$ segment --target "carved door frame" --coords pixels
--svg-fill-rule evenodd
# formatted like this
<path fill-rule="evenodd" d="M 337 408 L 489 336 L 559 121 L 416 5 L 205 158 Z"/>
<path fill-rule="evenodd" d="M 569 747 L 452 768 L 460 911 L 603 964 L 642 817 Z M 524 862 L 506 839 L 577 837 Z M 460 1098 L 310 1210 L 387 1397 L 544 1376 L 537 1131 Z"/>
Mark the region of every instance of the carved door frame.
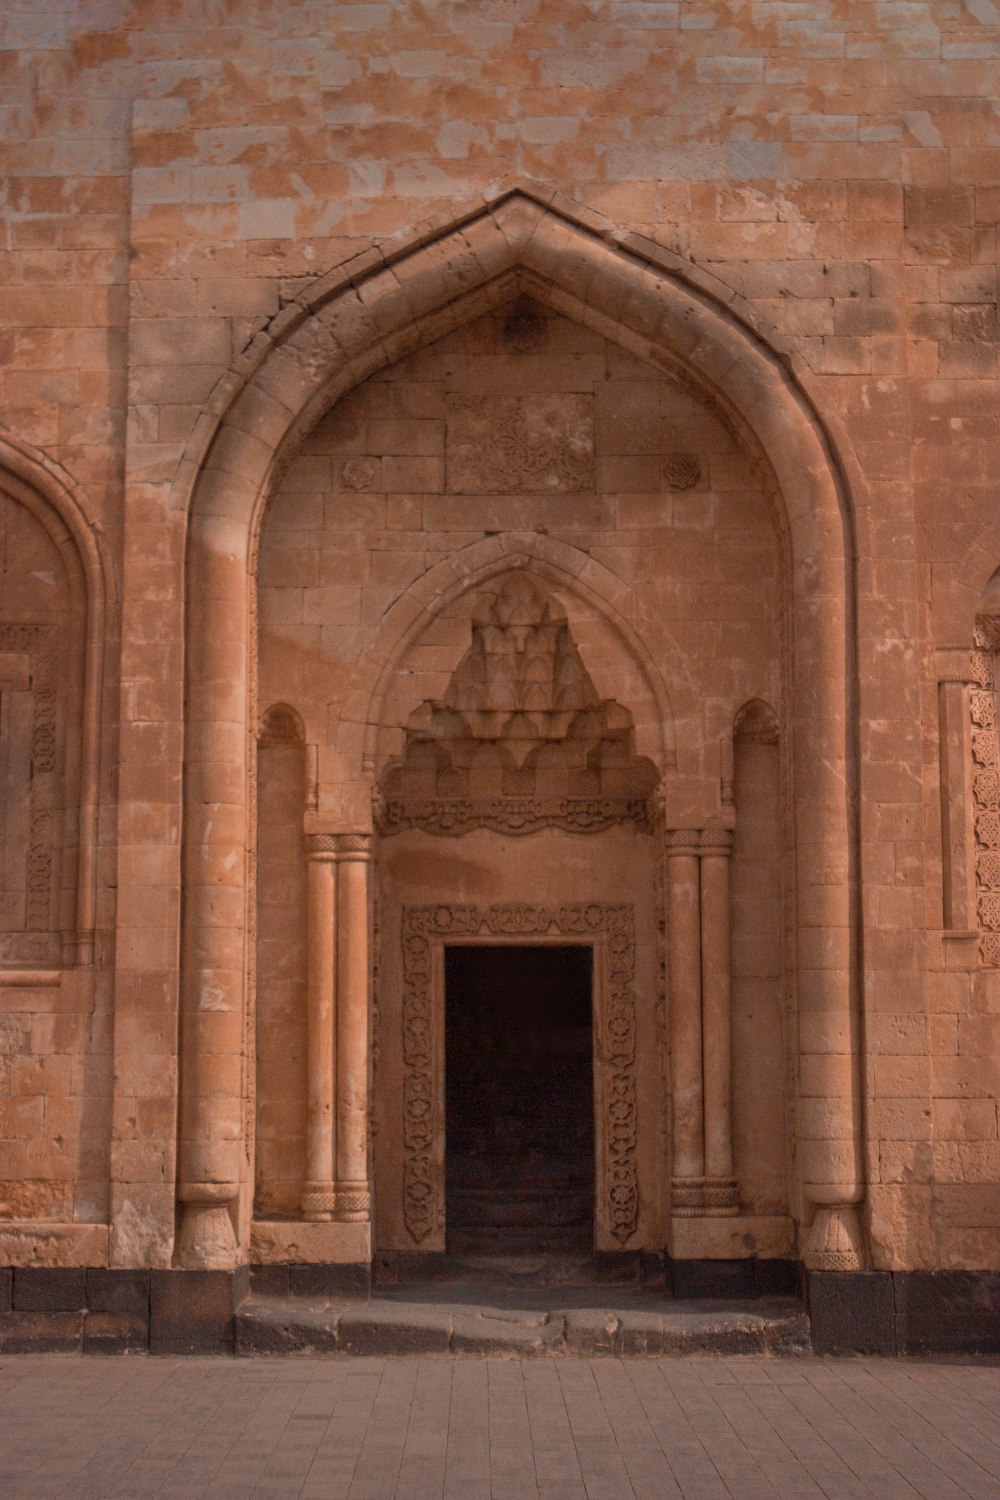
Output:
<path fill-rule="evenodd" d="M 634 905 L 591 902 L 577 905 L 404 905 L 402 915 L 403 1002 L 402 1007 L 402 1058 L 403 1223 L 412 1246 L 429 1252 L 446 1249 L 445 1159 L 445 946 L 549 945 L 587 944 L 593 948 L 593 1049 L 595 1092 L 595 1243 L 597 1249 L 626 1249 L 639 1230 L 638 1143 L 638 1098 L 636 1072 L 635 920 Z"/>

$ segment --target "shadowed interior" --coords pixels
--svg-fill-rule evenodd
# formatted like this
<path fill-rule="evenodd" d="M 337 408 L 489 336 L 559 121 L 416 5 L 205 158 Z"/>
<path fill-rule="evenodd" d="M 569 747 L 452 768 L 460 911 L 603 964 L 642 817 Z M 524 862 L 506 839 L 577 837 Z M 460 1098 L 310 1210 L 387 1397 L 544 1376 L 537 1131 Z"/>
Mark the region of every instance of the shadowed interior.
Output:
<path fill-rule="evenodd" d="M 451 1253 L 589 1251 L 593 1245 L 594 1145 L 592 1034 L 592 949 L 588 946 L 459 946 L 446 948 L 446 1173 L 448 1248 Z"/>

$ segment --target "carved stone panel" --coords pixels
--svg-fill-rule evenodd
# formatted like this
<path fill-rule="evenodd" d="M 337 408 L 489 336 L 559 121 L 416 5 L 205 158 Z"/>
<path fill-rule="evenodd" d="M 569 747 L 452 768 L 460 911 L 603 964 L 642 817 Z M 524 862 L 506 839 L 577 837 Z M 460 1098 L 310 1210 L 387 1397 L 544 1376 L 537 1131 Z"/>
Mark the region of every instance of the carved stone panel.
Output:
<path fill-rule="evenodd" d="M 554 907 L 514 904 L 481 908 L 469 905 L 404 906 L 402 923 L 403 997 L 403 1222 L 412 1242 L 418 1247 L 445 1228 L 443 1153 L 440 1148 L 445 1132 L 443 1058 L 444 991 L 442 966 L 435 962 L 435 950 L 448 942 L 516 938 L 593 940 L 595 947 L 594 1038 L 596 1113 L 596 1219 L 620 1248 L 627 1246 L 639 1227 L 638 1104 L 636 1065 L 635 929 L 633 906 L 592 903 Z"/>
<path fill-rule="evenodd" d="M 594 416 L 592 394 L 537 393 L 521 396 L 449 395 L 446 434 L 447 489 L 452 493 L 497 494 L 546 491 L 577 492 L 594 488 Z"/>
<path fill-rule="evenodd" d="M 549 826 L 587 834 L 627 821 L 649 827 L 649 796 L 658 778 L 653 764 L 636 754 L 632 713 L 616 700 L 600 698 L 577 648 L 563 607 L 526 572 L 518 570 L 481 592 L 474 601 L 471 645 L 455 668 L 442 699 L 425 701 L 409 716 L 403 758 L 388 767 L 381 786 L 380 831 L 386 835 L 412 827 L 454 836 L 485 826 L 509 834 L 526 834 Z"/>
<path fill-rule="evenodd" d="M 1000 815 L 997 811 L 1000 787 L 1000 752 L 996 708 L 996 666 L 997 632 L 990 622 L 982 622 L 977 630 L 976 647 L 971 658 L 973 684 L 970 699 L 976 865 L 975 869 L 980 956 L 984 967 L 1000 968 Z"/>

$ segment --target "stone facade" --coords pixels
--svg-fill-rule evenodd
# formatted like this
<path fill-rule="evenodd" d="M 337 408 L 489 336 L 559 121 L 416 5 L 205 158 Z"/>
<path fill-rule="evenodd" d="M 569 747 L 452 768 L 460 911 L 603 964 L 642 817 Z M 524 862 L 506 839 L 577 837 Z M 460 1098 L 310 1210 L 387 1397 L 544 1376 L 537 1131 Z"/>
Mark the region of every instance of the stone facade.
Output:
<path fill-rule="evenodd" d="M 803 1263 L 830 1329 L 854 1296 L 913 1327 L 922 1293 L 974 1310 L 978 1274 L 1000 1271 L 1000 509 L 996 506 L 999 12 L 994 4 L 503 3 L 251 5 L 240 0 L 11 0 L 0 20 L 6 154 L 0 427 L 0 1266 L 229 1276 L 256 1262 L 342 1266 L 446 1249 L 442 950 L 449 943 L 587 943 L 594 948 L 595 1248 L 667 1256 L 673 1265 Z"/>

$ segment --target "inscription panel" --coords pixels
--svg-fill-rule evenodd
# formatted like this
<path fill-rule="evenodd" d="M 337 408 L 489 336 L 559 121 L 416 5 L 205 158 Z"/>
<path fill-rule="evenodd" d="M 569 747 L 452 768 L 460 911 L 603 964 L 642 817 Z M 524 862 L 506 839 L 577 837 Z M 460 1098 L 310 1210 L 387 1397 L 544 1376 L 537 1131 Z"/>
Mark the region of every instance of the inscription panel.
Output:
<path fill-rule="evenodd" d="M 447 489 L 453 493 L 577 492 L 594 488 L 594 398 L 588 394 L 545 393 L 517 396 L 451 394 L 448 398 L 446 437 Z"/>

